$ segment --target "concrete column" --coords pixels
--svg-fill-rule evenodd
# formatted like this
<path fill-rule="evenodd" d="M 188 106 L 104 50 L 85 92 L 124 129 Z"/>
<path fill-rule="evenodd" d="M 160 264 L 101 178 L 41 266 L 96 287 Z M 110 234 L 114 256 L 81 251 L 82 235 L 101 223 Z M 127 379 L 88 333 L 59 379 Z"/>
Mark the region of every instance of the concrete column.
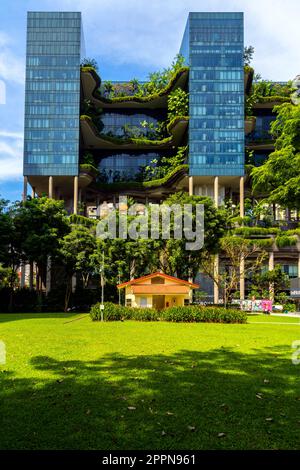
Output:
<path fill-rule="evenodd" d="M 216 176 L 214 178 L 214 202 L 216 207 L 220 206 L 219 205 L 219 178 L 220 177 Z"/>
<path fill-rule="evenodd" d="M 273 270 L 274 268 L 274 253 L 273 251 L 269 253 L 269 263 L 268 267 L 269 271 Z M 274 286 L 272 282 L 271 284 L 270 282 L 269 287 L 270 300 L 274 300 Z"/>
<path fill-rule="evenodd" d="M 49 198 L 53 198 L 53 177 L 51 176 L 49 176 L 49 180 L 48 185 L 49 186 L 48 191 L 48 196 Z"/>
<path fill-rule="evenodd" d="M 35 198 L 35 187 L 32 187 L 32 191 L 31 195 L 32 199 Z"/>
<path fill-rule="evenodd" d="M 192 196 L 193 194 L 193 176 L 189 176 L 189 195 Z"/>
<path fill-rule="evenodd" d="M 77 214 L 78 208 L 78 176 L 74 176 L 74 190 L 73 207 L 73 213 L 76 214 Z"/>
<path fill-rule="evenodd" d="M 240 217 L 244 217 L 244 177 L 242 177 L 244 176 L 240 177 Z"/>
<path fill-rule="evenodd" d="M 245 262 L 244 257 L 241 257 L 240 264 L 240 299 L 243 300 L 245 299 L 245 277 L 244 273 L 245 267 Z"/>
<path fill-rule="evenodd" d="M 27 191 L 28 181 L 28 177 L 26 176 L 24 176 L 23 190 L 23 194 L 22 197 L 23 201 L 26 201 L 27 197 Z"/>
<path fill-rule="evenodd" d="M 219 268 L 219 256 L 220 255 L 216 254 L 214 260 L 214 279 L 218 280 Z M 215 281 L 214 284 L 214 303 L 217 304 L 219 303 L 219 290 L 218 286 Z"/>

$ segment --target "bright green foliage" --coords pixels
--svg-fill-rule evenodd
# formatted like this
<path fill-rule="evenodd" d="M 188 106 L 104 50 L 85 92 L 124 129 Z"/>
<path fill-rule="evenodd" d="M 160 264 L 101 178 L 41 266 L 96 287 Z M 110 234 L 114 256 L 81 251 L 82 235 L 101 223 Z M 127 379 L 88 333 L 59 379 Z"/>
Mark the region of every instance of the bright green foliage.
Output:
<path fill-rule="evenodd" d="M 218 323 L 247 323 L 247 315 L 243 312 L 239 310 L 231 309 L 227 309 L 219 307 L 209 307 L 187 306 L 182 306 L 180 307 L 173 307 L 167 308 L 161 312 L 161 319 L 166 321 L 177 322 L 195 322 Z"/>
<path fill-rule="evenodd" d="M 100 307 L 101 305 L 102 304 L 98 303 L 92 306 L 90 312 L 90 316 L 93 321 L 100 321 L 101 319 L 101 315 L 103 315 L 103 319 L 106 321 L 118 321 L 122 320 L 124 307 L 110 302 L 105 302 L 104 305 L 104 311 L 103 309 L 102 311 Z"/>
<path fill-rule="evenodd" d="M 149 321 L 157 321 L 159 318 L 159 313 L 155 309 L 151 308 L 138 308 L 128 307 L 121 305 L 116 304 L 109 302 L 104 302 L 103 319 L 105 321 L 121 321 L 126 320 Z M 100 303 L 96 303 L 98 304 L 93 305 L 90 311 L 90 316 L 93 321 L 101 321 L 101 314 Z"/>
<path fill-rule="evenodd" d="M 160 312 L 159 312 L 153 308 L 142 308 L 124 307 L 125 309 L 124 315 L 124 319 L 139 321 L 156 321 L 160 320 Z"/>
<path fill-rule="evenodd" d="M 265 235 L 278 234 L 280 233 L 280 229 L 275 227 L 268 228 L 260 227 L 239 227 L 234 230 L 234 234 L 240 235 L 244 237 L 250 237 L 254 235 Z"/>
<path fill-rule="evenodd" d="M 134 240 L 130 239 L 125 240 L 118 238 L 99 240 L 96 252 L 92 256 L 94 263 L 94 271 L 97 272 L 97 268 L 102 262 L 102 253 L 104 253 L 105 273 L 105 277 L 107 284 L 114 286 L 120 282 L 136 277 L 160 270 L 169 274 L 185 278 L 196 274 L 199 268 L 203 250 L 186 251 L 186 239 L 169 239 L 163 240 L 160 233 L 160 238 L 156 240 L 151 238 Z M 205 207 L 204 216 L 205 229 L 204 248 L 207 251 L 217 250 L 219 238 L 224 234 L 224 222 L 226 218 L 224 212 L 215 208 L 210 198 L 195 196 L 190 196 L 185 193 L 176 193 L 164 202 L 168 205 L 177 204 L 181 205 L 191 203 L 195 215 L 195 207 L 197 203 L 203 203 Z M 150 227 L 151 207 L 150 205 L 148 209 L 149 218 L 146 224 L 150 231 Z M 127 216 L 128 225 L 132 220 L 132 216 Z M 171 228 L 171 236 L 173 236 L 173 231 Z"/>
<path fill-rule="evenodd" d="M 143 85 L 143 89 L 146 94 L 151 94 L 156 93 L 165 88 L 173 77 L 176 74 L 183 68 L 184 64 L 184 57 L 178 54 L 177 54 L 170 67 L 165 69 L 162 71 L 154 72 L 149 75 L 149 81 Z"/>
<path fill-rule="evenodd" d="M 83 225 L 87 227 L 91 227 L 95 226 L 98 222 L 97 220 L 86 217 L 81 215 L 75 214 L 71 214 L 69 218 L 71 224 L 74 224 Z"/>
<path fill-rule="evenodd" d="M 239 310 L 211 307 L 187 306 L 173 307 L 167 308 L 159 312 L 152 308 L 139 308 L 127 307 L 111 303 L 107 301 L 104 305 L 103 316 L 104 321 L 136 320 L 139 321 L 156 321 L 183 322 L 187 323 L 196 322 L 221 323 L 246 323 L 247 317 L 245 313 Z M 91 307 L 90 316 L 93 321 L 97 321 L 101 320 L 101 315 L 100 302 Z"/>
<path fill-rule="evenodd" d="M 80 171 L 83 172 L 87 172 L 91 174 L 95 177 L 97 177 L 98 176 L 100 172 L 99 172 L 98 168 L 93 165 L 89 164 L 80 164 Z"/>
<path fill-rule="evenodd" d="M 23 253 L 23 258 L 28 262 L 33 262 L 37 263 L 38 273 L 41 280 L 45 281 L 47 260 L 50 257 L 54 259 L 58 253 L 61 238 L 69 232 L 69 221 L 64 206 L 64 201 L 60 201 L 43 197 L 32 199 L 30 198 L 26 201 L 22 203 L 16 203 L 12 210 L 12 218 L 15 229 L 15 234 L 19 233 L 22 237 L 21 246 Z M 39 287 L 41 288 L 41 282 Z"/>
<path fill-rule="evenodd" d="M 277 247 L 281 248 L 282 247 L 294 246 L 297 244 L 298 240 L 298 236 L 296 235 L 291 236 L 285 235 L 281 235 L 276 237 L 276 243 Z"/>
<path fill-rule="evenodd" d="M 255 103 L 265 103 L 272 102 L 276 103 L 285 102 L 290 102 L 290 97 L 293 91 L 293 87 L 291 81 L 284 85 L 270 81 L 266 80 L 260 80 L 254 83 L 253 83 L 251 91 L 246 98 L 245 103 L 245 116 L 253 116 L 253 107 Z"/>
<path fill-rule="evenodd" d="M 264 164 L 259 167 L 253 169 L 251 174 L 253 183 L 253 188 L 255 192 L 269 192 L 270 194 L 268 198 L 269 202 L 277 203 L 284 207 L 292 209 L 300 209 L 300 105 L 295 106 L 291 104 L 284 104 L 276 107 L 277 115 L 277 119 L 272 125 L 272 133 L 276 137 L 275 150 Z"/>
<path fill-rule="evenodd" d="M 203 249 L 197 250 L 186 250 L 186 239 L 177 239 L 172 238 L 164 240 L 162 256 L 162 267 L 164 272 L 171 275 L 176 275 L 180 278 L 194 277 L 199 270 L 202 258 L 207 252 L 212 253 L 217 252 L 219 245 L 220 238 L 225 234 L 227 214 L 223 209 L 216 209 L 211 199 L 207 197 L 197 196 L 190 196 L 185 192 L 177 192 L 167 198 L 164 203 L 170 206 L 174 204 L 178 204 L 182 206 L 185 204 L 191 204 L 193 208 L 193 221 L 195 220 L 196 204 L 204 204 L 204 228 L 205 232 Z"/>
<path fill-rule="evenodd" d="M 267 271 L 262 273 L 255 274 L 253 277 L 252 290 L 252 296 L 255 291 L 260 298 L 269 298 L 270 293 L 269 286 L 272 285 L 272 289 L 274 293 L 275 300 L 280 300 L 280 293 L 285 290 L 289 288 L 290 283 L 289 278 L 282 270 L 281 265 L 276 265 L 274 270 Z"/>
<path fill-rule="evenodd" d="M 187 147 L 179 147 L 176 154 L 170 157 L 162 157 L 160 160 L 156 159 L 152 160 L 151 164 L 148 165 L 141 169 L 141 173 L 140 173 L 139 177 L 142 181 L 146 181 L 155 180 L 163 178 L 168 175 L 174 170 L 184 164 L 186 160 L 187 156 Z"/>
<path fill-rule="evenodd" d="M 124 84 L 114 84 L 108 81 L 103 83 L 99 91 L 102 92 L 103 96 L 99 93 L 99 99 L 117 102 L 118 101 L 129 101 L 133 100 L 142 101 L 154 98 L 169 90 L 169 87 L 173 85 L 174 78 L 176 78 L 183 71 L 188 70 L 188 67 L 184 67 L 184 57 L 177 55 L 169 68 L 149 74 L 149 78 L 147 82 L 142 84 L 135 78 Z"/>
<path fill-rule="evenodd" d="M 168 118 L 170 122 L 173 119 L 178 116 L 188 116 L 189 112 L 189 106 L 188 93 L 181 88 L 177 88 L 177 89 L 170 93 L 168 97 Z"/>
<path fill-rule="evenodd" d="M 13 305 L 14 289 L 16 285 L 16 274 L 21 262 L 36 262 L 38 270 L 38 278 L 44 282 L 46 273 L 45 269 L 48 257 L 52 257 L 56 255 L 59 243 L 59 239 L 67 233 L 69 229 L 68 221 L 64 207 L 63 201 L 56 201 L 44 197 L 36 199 L 29 199 L 24 202 L 17 202 L 9 207 L 2 201 L 0 205 L 0 262 L 6 270 L 5 282 L 8 286 L 10 290 L 10 302 L 9 309 L 13 310 Z M 39 294 L 41 291 L 41 281 L 38 286 Z"/>
<path fill-rule="evenodd" d="M 271 81 L 265 80 L 261 80 L 253 83 L 253 89 L 259 97 L 267 97 L 272 98 L 275 102 L 277 97 L 282 97 L 289 98 L 293 90 L 292 81 L 290 81 L 286 84 L 275 83 Z"/>
<path fill-rule="evenodd" d="M 83 58 L 80 65 L 83 68 L 91 68 L 95 70 L 96 71 L 98 71 L 98 65 L 96 60 L 91 58 Z"/>
<path fill-rule="evenodd" d="M 89 165 L 96 166 L 95 159 L 92 153 L 87 152 L 87 153 L 84 154 L 81 161 L 81 164 L 85 164 Z"/>

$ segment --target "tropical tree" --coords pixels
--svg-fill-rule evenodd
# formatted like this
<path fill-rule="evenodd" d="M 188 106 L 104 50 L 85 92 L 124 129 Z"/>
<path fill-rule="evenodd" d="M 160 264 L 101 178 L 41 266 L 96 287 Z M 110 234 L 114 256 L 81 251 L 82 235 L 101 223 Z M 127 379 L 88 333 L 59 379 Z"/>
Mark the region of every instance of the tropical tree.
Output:
<path fill-rule="evenodd" d="M 16 203 L 11 210 L 11 215 L 14 229 L 15 250 L 19 250 L 18 254 L 19 259 L 31 263 L 35 262 L 37 266 L 38 277 L 37 284 L 37 290 L 41 296 L 42 287 L 45 282 L 47 265 L 50 259 L 56 257 L 59 247 L 60 239 L 69 232 L 69 221 L 65 210 L 63 201 L 59 201 L 45 197 L 30 199 L 29 197 L 25 202 Z M 20 238 L 20 245 L 17 244 Z"/>
<path fill-rule="evenodd" d="M 224 306 L 231 302 L 234 292 L 239 290 L 240 278 L 245 278 L 257 272 L 261 267 L 263 262 L 267 256 L 267 252 L 263 250 L 253 241 L 239 237 L 225 236 L 220 241 L 220 251 L 226 261 L 226 265 L 215 270 L 215 256 L 211 253 L 207 252 L 202 258 L 201 267 L 204 273 L 206 273 L 223 293 Z"/>
<path fill-rule="evenodd" d="M 80 67 L 91 67 L 98 71 L 98 65 L 96 60 L 92 58 L 83 58 L 80 65 L 82 66 Z"/>
<path fill-rule="evenodd" d="M 255 293 L 263 298 L 269 298 L 270 294 L 276 301 L 282 292 L 289 288 L 290 282 L 288 275 L 283 272 L 281 265 L 276 265 L 274 269 L 269 271 L 263 272 L 259 272 L 255 273 L 252 279 L 252 294 Z"/>
<path fill-rule="evenodd" d="M 269 193 L 268 202 L 279 204 L 290 209 L 300 209 L 300 105 L 295 106 L 289 103 L 285 103 L 274 108 L 277 113 L 277 118 L 272 124 L 271 131 L 276 139 L 275 146 L 275 151 L 271 154 L 264 164 L 259 167 L 253 169 L 251 173 L 252 179 L 252 184 L 254 193 L 261 193 L 265 194 Z"/>
<path fill-rule="evenodd" d="M 204 244 L 200 249 L 192 250 L 186 250 L 186 243 L 186 238 L 178 239 L 173 238 L 162 240 L 160 257 L 161 267 L 165 272 L 182 277 L 187 277 L 192 278 L 197 274 L 202 260 L 206 253 L 216 253 L 219 246 L 219 241 L 225 232 L 227 223 L 229 223 L 228 212 L 223 208 L 217 209 L 210 198 L 199 196 L 191 196 L 184 192 L 177 192 L 165 200 L 165 204 L 169 206 L 177 204 L 182 207 L 186 204 L 190 204 L 193 210 L 192 223 L 195 230 L 195 217 L 197 204 L 203 204 L 204 208 Z"/>
<path fill-rule="evenodd" d="M 244 64 L 245 66 L 249 66 L 253 58 L 254 52 L 254 47 L 250 45 L 251 46 L 246 46 L 244 49 Z"/>
<path fill-rule="evenodd" d="M 64 312 L 68 310 L 69 302 L 72 290 L 72 279 L 75 274 L 78 274 L 81 278 L 84 289 L 87 287 L 90 276 L 93 273 L 94 269 L 92 261 L 92 256 L 96 248 L 96 239 L 93 229 L 80 225 L 72 225 L 71 232 L 65 235 L 59 242 L 59 250 L 57 254 L 61 264 L 64 266 L 67 280 L 66 285 L 64 308 Z"/>

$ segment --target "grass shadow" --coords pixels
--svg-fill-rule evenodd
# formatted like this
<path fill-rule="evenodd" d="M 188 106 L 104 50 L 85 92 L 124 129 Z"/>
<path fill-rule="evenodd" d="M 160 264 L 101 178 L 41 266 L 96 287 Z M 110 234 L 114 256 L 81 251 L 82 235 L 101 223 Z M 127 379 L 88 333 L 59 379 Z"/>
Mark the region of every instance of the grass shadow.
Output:
<path fill-rule="evenodd" d="M 205 352 L 183 350 L 173 355 L 155 355 L 125 356 L 121 354 L 107 354 L 95 361 L 77 360 L 58 360 L 54 357 L 40 356 L 32 357 L 31 364 L 39 375 L 33 379 L 18 378 L 10 373 L 2 372 L 1 377 L 2 386 L 0 391 L 2 424 L 0 428 L 0 449 L 7 449 L 211 449 L 299 449 L 299 410 L 300 390 L 299 369 L 292 365 L 284 347 L 257 349 L 251 354 L 245 354 L 237 349 L 223 347 Z"/>

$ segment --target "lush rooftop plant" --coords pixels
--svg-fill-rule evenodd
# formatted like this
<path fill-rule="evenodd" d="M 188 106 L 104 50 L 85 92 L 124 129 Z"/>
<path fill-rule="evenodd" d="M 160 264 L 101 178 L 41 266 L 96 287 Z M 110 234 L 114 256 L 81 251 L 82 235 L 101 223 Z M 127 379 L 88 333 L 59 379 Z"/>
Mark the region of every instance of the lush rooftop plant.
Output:
<path fill-rule="evenodd" d="M 96 60 L 91 58 L 84 58 L 83 60 L 82 58 L 81 65 L 80 63 L 81 68 L 90 68 L 96 70 L 94 71 L 98 71 L 98 65 Z"/>
<path fill-rule="evenodd" d="M 98 91 L 98 97 L 106 101 L 122 102 L 126 97 L 126 101 L 146 101 L 162 95 L 167 92 L 172 88 L 174 82 L 181 73 L 188 70 L 188 67 L 184 65 L 184 58 L 178 54 L 172 63 L 171 67 L 167 68 L 162 71 L 154 72 L 149 75 L 149 80 L 143 84 L 135 78 L 126 83 L 113 84 L 111 81 L 103 82 Z"/>

